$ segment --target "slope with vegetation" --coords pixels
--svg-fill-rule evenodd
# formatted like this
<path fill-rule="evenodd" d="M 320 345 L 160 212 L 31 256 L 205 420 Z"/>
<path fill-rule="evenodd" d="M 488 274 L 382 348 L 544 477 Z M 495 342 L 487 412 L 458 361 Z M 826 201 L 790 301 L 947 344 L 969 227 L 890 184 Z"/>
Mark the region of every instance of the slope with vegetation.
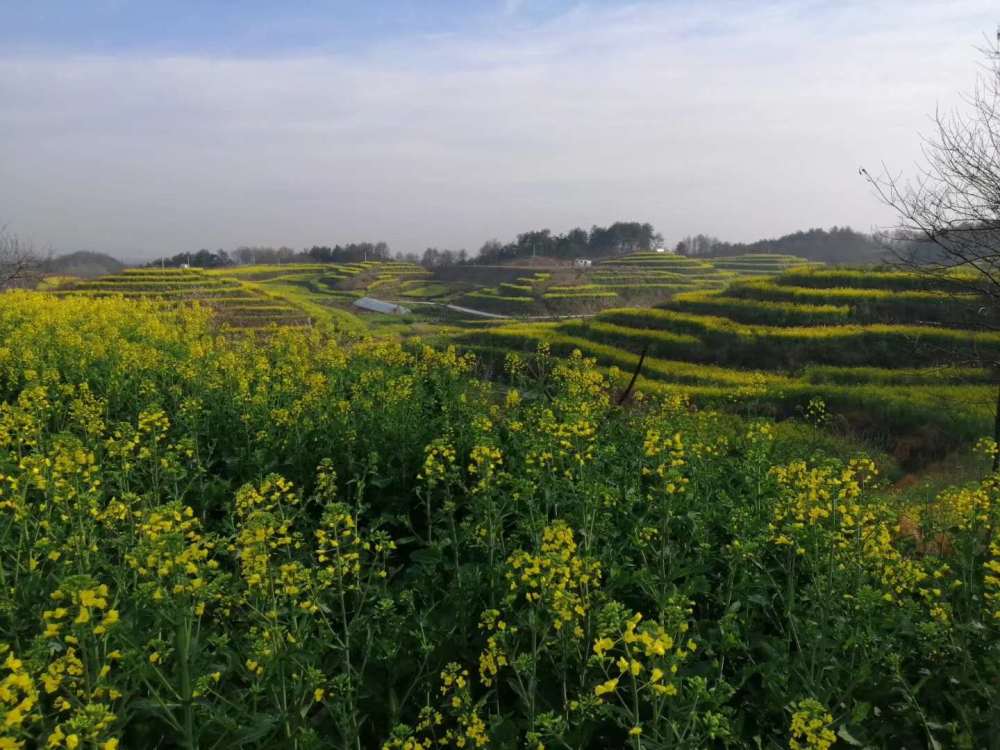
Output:
<path fill-rule="evenodd" d="M 165 306 L 150 299 L 13 292 L 0 305 L 0 649 L 0 746 L 11 748 L 385 748 L 618 748 L 831 747 L 988 747 L 1000 731 L 996 709 L 1000 676 L 1000 487 L 996 475 L 941 491 L 933 504 L 887 492 L 877 463 L 801 419 L 777 423 L 698 409 L 675 393 L 616 405 L 626 378 L 606 375 L 581 358 L 510 360 L 503 390 L 476 379 L 472 360 L 430 347 L 369 340 L 348 347 L 313 329 L 282 329 L 267 336 L 220 336 L 204 307 Z"/>
<path fill-rule="evenodd" d="M 68 280 L 53 291 L 56 295 L 97 297 L 120 296 L 134 300 L 152 300 L 171 305 L 201 305 L 210 309 L 218 322 L 235 329 L 260 328 L 271 326 L 305 326 L 310 324 L 310 318 L 301 308 L 280 297 L 266 293 L 250 285 L 228 276 L 216 276 L 200 269 L 127 269 L 119 273 L 88 280 Z"/>
<path fill-rule="evenodd" d="M 41 271 L 47 275 L 89 278 L 116 273 L 124 269 L 124 264 L 107 254 L 87 251 L 78 251 L 47 259 L 41 264 Z"/>
<path fill-rule="evenodd" d="M 678 389 L 710 403 L 733 402 L 775 415 L 794 414 L 820 398 L 848 424 L 893 449 L 912 463 L 919 463 L 969 443 L 989 430 L 994 400 L 988 384 L 993 378 L 983 365 L 1000 360 L 1000 333 L 984 330 L 980 301 L 946 278 L 929 286 L 926 278 L 916 274 L 804 268 L 770 279 L 751 278 L 735 281 L 723 290 L 680 293 L 656 309 L 630 308 L 608 309 L 585 321 L 573 321 L 552 325 L 527 324 L 465 332 L 456 339 L 462 345 L 492 356 L 509 351 L 530 352 L 542 344 L 564 354 L 576 349 L 608 366 L 634 370 L 643 351 L 647 353 L 642 372 L 646 389 Z"/>
<path fill-rule="evenodd" d="M 686 238 L 678 244 L 679 252 L 696 257 L 725 258 L 750 254 L 790 254 L 829 264 L 877 264 L 886 260 L 887 249 L 878 238 L 844 227 L 834 227 L 828 230 L 816 229 L 795 232 L 775 239 L 766 239 L 748 243 L 730 243 L 703 234 Z"/>
<path fill-rule="evenodd" d="M 791 256 L 766 256 L 726 260 L 733 264 L 730 268 L 720 262 L 704 261 L 667 253 L 641 251 L 602 260 L 593 266 L 578 268 L 556 266 L 532 272 L 528 270 L 515 279 L 469 292 L 462 299 L 462 304 L 516 317 L 566 316 L 593 313 L 605 308 L 623 305 L 650 305 L 662 302 L 678 292 L 719 288 L 741 276 L 776 273 L 789 268 L 809 265 L 805 260 Z"/>

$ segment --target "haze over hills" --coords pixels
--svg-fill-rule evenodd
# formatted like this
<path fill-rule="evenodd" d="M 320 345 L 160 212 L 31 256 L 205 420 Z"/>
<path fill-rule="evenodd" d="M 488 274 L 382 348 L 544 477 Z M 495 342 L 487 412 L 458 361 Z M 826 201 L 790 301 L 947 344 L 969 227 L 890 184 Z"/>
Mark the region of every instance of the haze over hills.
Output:
<path fill-rule="evenodd" d="M 859 164 L 909 165 L 917 157 L 929 101 L 948 107 L 977 68 L 967 51 L 996 23 L 995 1 L 841 3 L 771 0 L 749 3 L 514 1 L 457 2 L 385 0 L 353 17 L 357 3 L 210 4 L 180 0 L 183 11 L 160 12 L 155 3 L 38 1 L 0 3 L 0 78 L 5 116 L 0 144 L 0 221 L 42 246 L 95 249 L 147 259 L 188 249 L 287 244 L 299 248 L 314 243 L 384 238 L 397 252 L 421 252 L 427 246 L 473 249 L 487 237 L 511 238 L 519 228 L 605 225 L 622 216 L 654 221 L 670 244 L 701 230 L 734 240 L 777 236 L 797 228 L 846 223 L 865 230 L 892 220 L 856 174 Z"/>
<path fill-rule="evenodd" d="M 871 235 L 858 232 L 848 227 L 834 227 L 829 230 L 818 228 L 795 232 L 775 239 L 765 239 L 750 243 L 726 242 L 704 235 L 686 238 L 678 244 L 678 251 L 684 254 L 702 257 L 720 257 L 745 254 L 768 253 L 790 254 L 831 264 L 866 264 L 882 262 L 887 256 L 887 248 Z"/>
<path fill-rule="evenodd" d="M 104 253 L 89 251 L 77 251 L 52 257 L 43 262 L 43 271 L 47 274 L 62 276 L 72 276 L 87 278 L 118 272 L 125 267 L 125 263 Z"/>
<path fill-rule="evenodd" d="M 539 263 L 571 261 L 576 258 L 601 259 L 634 252 L 649 251 L 663 246 L 663 236 L 650 222 L 618 221 L 606 227 L 594 226 L 589 230 L 578 227 L 557 235 L 547 228 L 519 233 L 514 241 L 488 240 L 476 252 L 429 247 L 422 254 L 394 252 L 386 242 L 364 242 L 341 245 L 315 245 L 298 251 L 289 247 L 245 246 L 229 250 L 198 250 L 142 262 L 122 263 L 104 254 L 81 252 L 60 256 L 50 263 L 50 273 L 89 276 L 116 272 L 122 265 L 181 266 L 208 268 L 252 264 L 356 262 L 394 258 L 434 268 L 458 263 L 501 264 L 537 259 Z M 875 238 L 847 227 L 833 227 L 828 230 L 818 228 L 795 232 L 775 239 L 763 239 L 752 242 L 727 242 L 702 234 L 683 239 L 672 249 L 679 254 L 707 258 L 754 254 L 788 255 L 829 264 L 877 264 L 887 259 L 886 248 Z"/>

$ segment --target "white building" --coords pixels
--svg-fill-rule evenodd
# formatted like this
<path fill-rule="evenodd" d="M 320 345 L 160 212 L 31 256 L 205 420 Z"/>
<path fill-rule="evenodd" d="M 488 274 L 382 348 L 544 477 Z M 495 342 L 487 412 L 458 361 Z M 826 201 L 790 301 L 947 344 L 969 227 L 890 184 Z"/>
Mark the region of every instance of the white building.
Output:
<path fill-rule="evenodd" d="M 584 267 L 589 267 L 593 265 L 591 259 L 585 258 L 576 258 L 574 261 L 574 266 L 579 268 Z"/>
<path fill-rule="evenodd" d="M 369 297 L 363 297 L 354 301 L 353 305 L 361 309 L 373 312 L 402 315 L 411 313 L 410 309 L 393 303 L 383 301 Z"/>

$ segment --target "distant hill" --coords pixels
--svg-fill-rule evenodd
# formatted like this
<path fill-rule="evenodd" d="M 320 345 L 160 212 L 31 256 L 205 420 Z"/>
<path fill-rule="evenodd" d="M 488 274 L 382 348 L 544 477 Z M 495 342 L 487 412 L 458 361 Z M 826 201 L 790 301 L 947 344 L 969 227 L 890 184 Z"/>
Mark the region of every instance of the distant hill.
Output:
<path fill-rule="evenodd" d="M 123 263 L 112 257 L 103 253 L 87 251 L 78 251 L 46 260 L 43 265 L 44 273 L 63 276 L 75 276 L 83 278 L 90 278 L 98 276 L 117 273 L 125 267 Z"/>
<path fill-rule="evenodd" d="M 871 236 L 846 227 L 834 227 L 828 230 L 815 228 L 790 234 L 774 239 L 764 239 L 749 243 L 729 243 L 704 235 L 686 238 L 678 244 L 678 253 L 701 258 L 714 258 L 738 255 L 767 253 L 793 255 L 830 264 L 868 264 L 884 262 L 887 255 L 887 249 Z"/>

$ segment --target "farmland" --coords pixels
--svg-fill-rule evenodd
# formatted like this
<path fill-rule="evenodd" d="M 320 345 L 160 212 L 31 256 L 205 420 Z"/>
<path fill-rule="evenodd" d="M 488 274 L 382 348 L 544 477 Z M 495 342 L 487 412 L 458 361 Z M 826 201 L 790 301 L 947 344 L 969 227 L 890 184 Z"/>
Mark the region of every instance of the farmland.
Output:
<path fill-rule="evenodd" d="M 165 3 L 1 2 L 0 285 L 0 750 L 1000 750 L 1000 40 L 986 3 L 592 2 Z M 940 88 L 975 70 L 965 93 Z M 958 54 L 971 46 L 982 56 L 970 66 Z"/>
<path fill-rule="evenodd" d="M 431 272 L 408 263 L 300 264 L 197 270 L 131 269 L 89 281 L 57 279 L 37 292 L 7 292 L 0 307 L 0 538 L 3 740 L 9 748 L 249 747 L 428 749 L 432 747 L 587 748 L 827 747 L 984 746 L 1000 731 L 994 708 L 1000 671 L 1000 487 L 988 468 L 997 448 L 990 439 L 995 379 L 979 362 L 1000 356 L 1000 336 L 981 326 L 981 306 L 959 286 L 899 272 L 828 268 L 768 259 L 736 269 L 690 259 L 639 254 L 585 269 Z M 443 305 L 463 302 L 485 307 L 491 295 L 549 313 L 544 320 L 474 320 Z M 351 309 L 360 295 L 413 304 L 410 316 L 373 316 Z M 605 305 L 603 293 L 646 285 L 656 306 Z M 627 383 L 645 354 L 635 389 Z"/>
<path fill-rule="evenodd" d="M 211 270 L 191 269 L 131 269 L 90 280 L 74 280 L 70 276 L 46 282 L 59 295 L 112 296 L 156 299 L 168 304 L 202 304 L 213 310 L 216 322 L 236 330 L 265 329 L 271 327 L 323 325 L 362 336 L 367 331 L 411 335 L 434 335 L 442 330 L 474 324 L 477 315 L 463 313 L 448 306 L 509 318 L 564 318 L 587 314 L 626 303 L 646 305 L 661 302 L 680 292 L 720 288 L 732 280 L 757 272 L 748 268 L 741 272 L 717 270 L 711 263 L 655 253 L 636 253 L 581 269 L 558 265 L 544 270 L 511 267 L 428 270 L 411 263 L 383 261 L 348 263 L 303 263 L 239 266 Z M 366 295 L 404 305 L 414 313 L 402 319 L 359 314 L 351 303 Z M 804 262 L 791 256 L 770 256 L 762 263 L 801 267 Z"/>
<path fill-rule="evenodd" d="M 772 273 L 791 267 L 804 267 L 811 264 L 793 256 L 760 256 L 759 260 L 736 258 L 714 261 L 699 260 L 666 253 L 637 252 L 599 261 L 595 265 L 581 268 L 552 267 L 540 269 L 524 268 L 522 273 L 494 285 L 485 284 L 463 295 L 460 304 L 514 317 L 560 317 L 592 313 L 599 310 L 624 304 L 649 305 L 661 302 L 680 292 L 723 287 L 732 280 L 745 276 Z"/>
<path fill-rule="evenodd" d="M 169 305 L 196 304 L 210 308 L 218 324 L 237 330 L 258 330 L 270 327 L 329 325 L 343 332 L 364 330 L 364 325 L 351 314 L 350 302 L 366 294 L 402 294 L 422 288 L 427 272 L 415 265 L 399 263 L 362 262 L 347 264 L 318 264 L 260 265 L 208 271 L 197 269 L 128 269 L 120 273 L 82 281 L 63 278 L 54 291 L 61 296 L 86 296 L 95 297 L 120 295 L 128 299 L 153 299 Z"/>
<path fill-rule="evenodd" d="M 262 292 L 231 277 L 218 277 L 198 269 L 181 270 L 127 269 L 120 273 L 83 281 L 64 281 L 52 292 L 59 296 L 103 297 L 120 295 L 127 299 L 144 300 L 156 300 L 168 305 L 200 304 L 210 308 L 222 323 L 238 329 L 265 327 L 269 325 L 290 326 L 307 326 L 310 321 L 304 311 L 282 299 Z"/>
<path fill-rule="evenodd" d="M 541 324 L 531 323 L 465 332 L 454 339 L 461 345 L 497 361 L 507 352 L 531 353 L 541 345 L 565 355 L 576 348 L 605 366 L 634 370 L 642 350 L 648 352 L 642 372 L 646 389 L 680 391 L 706 403 L 738 402 L 774 416 L 789 416 L 817 399 L 849 418 L 891 450 L 915 452 L 917 461 L 967 445 L 989 431 L 993 397 L 986 386 L 990 374 L 974 366 L 956 367 L 994 360 L 1000 353 L 1000 334 L 983 331 L 979 300 L 945 279 L 932 289 L 925 278 L 902 272 L 867 272 L 799 267 L 775 277 L 735 279 L 724 289 L 679 293 L 654 308 L 612 308 L 585 320 Z M 922 431 L 925 445 L 915 444 L 913 431 Z"/>

